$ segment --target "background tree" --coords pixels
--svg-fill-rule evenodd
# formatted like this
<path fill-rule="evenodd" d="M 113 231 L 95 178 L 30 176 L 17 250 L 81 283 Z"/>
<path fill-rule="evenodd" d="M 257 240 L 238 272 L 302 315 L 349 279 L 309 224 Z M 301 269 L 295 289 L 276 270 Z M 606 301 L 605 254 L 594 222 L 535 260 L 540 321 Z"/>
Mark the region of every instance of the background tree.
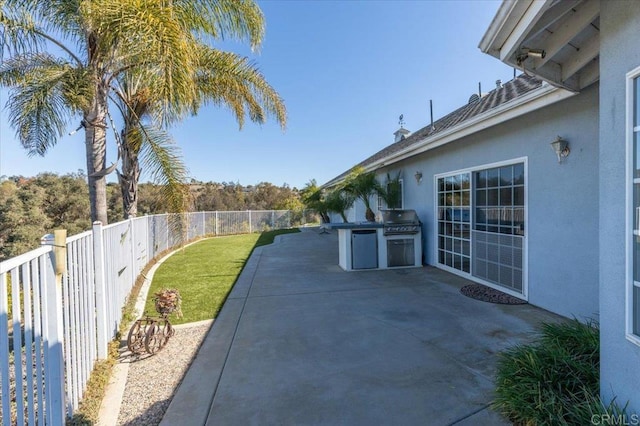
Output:
<path fill-rule="evenodd" d="M 85 173 L 81 172 L 73 174 L 68 174 L 61 176 L 51 173 L 42 173 L 30 182 L 27 188 L 32 186 L 40 188 L 44 191 L 44 197 L 41 208 L 50 221 L 49 228 L 44 228 L 49 232 L 54 229 L 66 229 L 69 236 L 91 229 L 91 222 L 89 216 L 90 209 L 88 195 L 88 190 Z"/>
<path fill-rule="evenodd" d="M 68 230 L 70 235 L 76 234 L 90 229 L 88 193 L 87 185 L 83 173 L 71 174 L 60 177 L 50 173 L 45 173 L 32 178 L 15 177 L 4 181 L 0 183 L 0 258 L 6 258 L 18 255 L 37 247 L 41 237 L 55 229 L 63 228 Z"/>
<path fill-rule="evenodd" d="M 5 177 L 0 182 L 0 259 L 15 256 L 37 247 L 42 236 L 56 229 L 64 228 L 71 235 L 90 230 L 88 188 L 84 172 L 80 172 L 60 176 L 52 173 L 43 173 L 33 177 Z M 279 187 L 266 182 L 246 187 L 236 183 L 218 183 L 209 182 L 189 184 L 189 198 L 193 198 L 197 201 L 191 206 L 190 211 L 203 211 L 248 210 L 255 201 L 254 195 L 263 193 L 257 188 L 269 188 L 266 192 L 258 197 L 261 207 L 266 210 L 281 209 L 293 210 L 301 218 L 302 209 L 299 191 L 286 185 Z M 139 213 L 144 214 L 162 214 L 167 212 L 163 194 L 163 186 L 151 183 L 142 183 L 139 188 Z M 109 219 L 113 221 L 122 220 L 123 209 L 119 183 L 108 183 L 107 188 L 109 213 Z"/>
<path fill-rule="evenodd" d="M 21 190 L 15 181 L 8 180 L 0 183 L 0 258 L 7 258 L 21 254 L 36 247 L 40 238 L 44 235 L 51 222 L 46 216 L 40 207 L 44 200 L 45 195 L 43 190 L 37 187 Z"/>
<path fill-rule="evenodd" d="M 322 189 L 317 184 L 316 179 L 311 179 L 303 188 L 300 192 L 301 202 L 308 208 L 314 210 L 319 214 L 323 223 L 330 223 L 330 219 L 326 203 L 325 204 Z"/>

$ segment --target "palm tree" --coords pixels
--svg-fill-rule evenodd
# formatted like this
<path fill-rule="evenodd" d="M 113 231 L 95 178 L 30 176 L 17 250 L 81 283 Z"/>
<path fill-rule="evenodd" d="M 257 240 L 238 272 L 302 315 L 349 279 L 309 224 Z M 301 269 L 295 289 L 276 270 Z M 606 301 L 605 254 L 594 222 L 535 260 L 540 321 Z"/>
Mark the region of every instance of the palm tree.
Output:
<path fill-rule="evenodd" d="M 341 218 L 342 218 L 344 223 L 348 222 L 345 211 L 352 207 L 355 200 L 355 197 L 349 192 L 341 188 L 336 188 L 329 192 L 326 196 L 324 200 L 325 205 L 327 210 L 333 212 L 340 214 Z"/>
<path fill-rule="evenodd" d="M 123 128 L 116 140 L 121 167 L 116 170 L 121 191 L 124 219 L 137 216 L 138 187 L 143 165 L 152 180 L 162 188 L 162 198 L 165 204 L 165 212 L 176 213 L 184 211 L 189 201 L 189 192 L 186 184 L 187 172 L 177 147 L 168 133 L 150 118 L 150 88 L 139 80 L 132 81 L 128 79 L 122 81 L 117 89 L 118 101 L 115 103 L 120 110 L 123 118 Z"/>
<path fill-rule="evenodd" d="M 274 116 L 284 129 L 286 121 L 286 109 L 278 94 L 266 81 L 254 65 L 245 58 L 232 53 L 219 51 L 204 45 L 199 45 L 197 67 L 195 74 L 197 82 L 197 97 L 192 105 L 186 105 L 182 111 L 161 111 L 163 100 L 153 95 L 160 74 L 144 75 L 128 72 L 119 81 L 119 86 L 116 91 L 124 121 L 124 127 L 118 140 L 119 154 L 123 164 L 117 175 L 121 186 L 125 218 L 137 215 L 137 188 L 141 171 L 139 154 L 143 154 L 147 167 L 157 179 L 164 184 L 166 200 L 173 211 L 184 205 L 184 186 L 180 184 L 186 180 L 186 171 L 168 135 L 161 126 L 162 121 L 169 124 L 181 118 L 187 107 L 192 106 L 195 112 L 200 104 L 210 102 L 216 105 L 226 105 L 233 111 L 241 129 L 246 115 L 254 122 L 263 123 L 267 116 Z"/>
<path fill-rule="evenodd" d="M 400 208 L 402 201 L 402 196 L 401 173 L 399 172 L 392 178 L 388 172 L 386 175 L 386 180 L 384 184 L 378 186 L 377 191 L 378 196 L 383 200 L 386 205 L 386 208 L 391 209 L 396 209 Z"/>
<path fill-rule="evenodd" d="M 328 209 L 324 198 L 322 189 L 318 186 L 315 179 L 311 179 L 300 192 L 302 201 L 307 208 L 314 210 L 319 214 L 323 223 L 329 223 L 330 219 L 328 215 Z"/>
<path fill-rule="evenodd" d="M 9 119 L 22 145 L 32 155 L 43 155 L 67 132 L 70 121 L 79 115 L 85 132 L 85 146 L 92 220 L 107 223 L 106 176 L 112 169 L 106 166 L 107 119 L 109 112 L 109 98 L 114 82 L 126 72 L 134 70 L 148 75 L 162 74 L 154 93 L 161 100 L 157 110 L 168 113 L 162 116 L 181 115 L 187 108 L 194 112 L 202 102 L 195 73 L 199 62 L 200 38 L 228 36 L 249 41 L 252 47 L 259 47 L 264 31 L 264 18 L 258 6 L 251 0 L 163 0 L 140 2 L 125 0 L 61 0 L 49 2 L 34 0 L 5 0 L 0 3 L 0 36 L 3 54 L 10 54 L 0 67 L 0 84 L 12 88 L 8 102 Z"/>
<path fill-rule="evenodd" d="M 370 197 L 375 194 L 380 192 L 380 186 L 377 180 L 374 172 L 365 172 L 362 167 L 354 167 L 345 180 L 344 185 L 344 191 L 351 194 L 354 198 L 362 200 L 366 208 L 365 215 L 366 220 L 371 222 L 375 221 L 375 215 L 372 210 L 370 204 Z"/>

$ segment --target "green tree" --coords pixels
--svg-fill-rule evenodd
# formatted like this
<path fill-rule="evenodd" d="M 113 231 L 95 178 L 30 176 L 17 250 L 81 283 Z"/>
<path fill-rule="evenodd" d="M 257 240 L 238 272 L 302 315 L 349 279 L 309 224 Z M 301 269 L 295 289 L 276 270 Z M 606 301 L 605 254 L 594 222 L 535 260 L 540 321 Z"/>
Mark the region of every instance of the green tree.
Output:
<path fill-rule="evenodd" d="M 162 183 L 168 211 L 181 211 L 185 206 L 186 188 L 183 183 L 186 179 L 186 169 L 172 144 L 171 139 L 161 126 L 162 122 L 173 122 L 180 118 L 186 109 L 165 113 L 161 108 L 163 100 L 154 95 L 157 78 L 163 78 L 161 74 L 141 75 L 131 72 L 121 78 L 118 92 L 120 109 L 124 119 L 124 127 L 119 140 L 119 153 L 122 160 L 122 167 L 118 174 L 122 192 L 125 216 L 135 216 L 137 212 L 137 187 L 141 172 L 140 165 L 141 156 L 154 181 Z M 224 105 L 231 108 L 241 129 L 246 115 L 254 122 L 263 123 L 268 115 L 275 117 L 284 129 L 286 122 L 286 109 L 278 94 L 266 81 L 254 65 L 244 58 L 233 53 L 220 51 L 199 44 L 196 74 L 197 86 L 197 102 Z"/>
<path fill-rule="evenodd" d="M 0 68 L 0 84 L 12 88 L 7 105 L 10 123 L 16 130 L 20 143 L 33 155 L 44 155 L 68 129 L 69 122 L 78 115 L 82 116 L 81 125 L 85 131 L 85 146 L 91 210 L 91 219 L 107 223 L 107 208 L 106 175 L 114 168 L 106 166 L 107 121 L 109 116 L 109 96 L 113 94 L 115 81 L 126 73 L 135 72 L 142 76 L 161 75 L 154 83 L 154 95 L 161 100 L 158 109 L 163 116 L 181 115 L 187 110 L 194 112 L 203 101 L 198 85 L 196 72 L 199 68 L 201 40 L 207 37 L 233 36 L 250 42 L 253 48 L 260 44 L 263 34 L 263 14 L 252 0 L 149 1 L 115 0 L 64 0 L 49 2 L 34 0 L 5 0 L 0 3 L 0 33 L 4 53 L 9 55 Z M 55 56 L 51 51 L 61 52 Z"/>
<path fill-rule="evenodd" d="M 357 199 L 362 200 L 366 208 L 365 215 L 366 220 L 373 222 L 375 219 L 375 215 L 370 206 L 370 198 L 371 196 L 380 192 L 380 186 L 377 180 L 374 172 L 365 172 L 362 167 L 354 167 L 345 180 L 343 188 L 345 192 L 350 194 Z"/>
<path fill-rule="evenodd" d="M 356 198 L 352 193 L 341 188 L 336 188 L 327 194 L 323 202 L 324 202 L 325 207 L 328 211 L 338 213 L 342 218 L 344 223 L 348 222 L 345 211 L 352 207 L 354 202 Z"/>
<path fill-rule="evenodd" d="M 50 173 L 39 174 L 30 184 L 44 189 L 44 199 L 42 203 L 43 212 L 51 221 L 49 232 L 53 229 L 66 229 L 70 236 L 91 229 L 89 214 L 90 210 L 86 177 L 83 173 L 79 173 L 60 176 Z"/>
<path fill-rule="evenodd" d="M 383 185 L 378 185 L 377 190 L 377 194 L 384 202 L 389 209 L 396 209 L 401 207 L 402 201 L 402 187 L 400 175 L 400 171 L 392 178 L 388 172 L 386 175 L 386 179 Z"/>
<path fill-rule="evenodd" d="M 300 191 L 300 196 L 303 204 L 308 208 L 317 212 L 320 216 L 323 223 L 330 223 L 327 206 L 324 199 L 322 189 L 318 187 L 316 179 L 310 179 Z"/>

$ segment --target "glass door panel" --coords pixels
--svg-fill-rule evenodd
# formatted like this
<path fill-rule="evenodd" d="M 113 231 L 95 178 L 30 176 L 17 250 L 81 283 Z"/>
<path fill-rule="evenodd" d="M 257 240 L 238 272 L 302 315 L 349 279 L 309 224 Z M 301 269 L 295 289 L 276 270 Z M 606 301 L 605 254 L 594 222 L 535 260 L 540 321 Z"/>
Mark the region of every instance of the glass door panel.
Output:
<path fill-rule="evenodd" d="M 475 185 L 474 189 L 475 213 L 472 235 L 473 247 L 473 265 L 472 274 L 477 277 L 521 293 L 523 292 L 523 239 L 525 226 L 524 215 L 525 184 L 524 179 L 524 163 L 511 165 L 473 172 Z"/>
<path fill-rule="evenodd" d="M 437 179 L 438 181 L 438 262 L 443 265 L 470 274 L 471 266 L 470 250 L 471 228 L 471 185 L 469 173 L 463 173 Z"/>

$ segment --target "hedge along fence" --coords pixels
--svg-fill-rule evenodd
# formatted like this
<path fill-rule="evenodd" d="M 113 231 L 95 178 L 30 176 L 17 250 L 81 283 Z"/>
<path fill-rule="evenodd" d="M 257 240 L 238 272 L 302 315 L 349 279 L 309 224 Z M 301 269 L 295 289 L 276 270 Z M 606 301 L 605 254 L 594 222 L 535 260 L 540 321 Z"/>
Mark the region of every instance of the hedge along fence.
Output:
<path fill-rule="evenodd" d="M 49 236 L 44 237 L 40 248 L 0 263 L 0 418 L 3 424 L 62 424 L 77 409 L 96 361 L 107 357 L 108 343 L 116 336 L 122 319 L 122 310 L 139 274 L 158 254 L 203 236 L 247 233 L 286 228 L 304 223 L 309 213 L 296 214 L 289 211 L 200 212 L 177 215 L 157 215 L 135 218 L 104 226 L 96 222 L 91 231 L 55 241 Z"/>

